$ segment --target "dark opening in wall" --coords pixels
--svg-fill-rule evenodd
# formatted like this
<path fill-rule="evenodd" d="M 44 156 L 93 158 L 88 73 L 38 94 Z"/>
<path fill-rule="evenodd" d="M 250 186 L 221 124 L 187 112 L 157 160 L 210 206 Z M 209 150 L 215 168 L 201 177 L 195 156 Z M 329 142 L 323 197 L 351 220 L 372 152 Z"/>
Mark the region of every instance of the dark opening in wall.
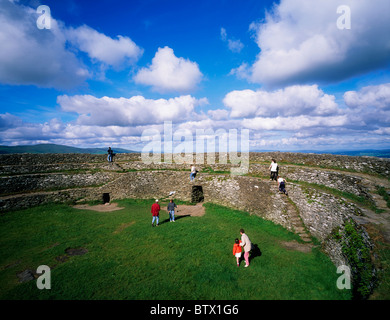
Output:
<path fill-rule="evenodd" d="M 109 193 L 103 193 L 103 201 L 104 205 L 106 203 L 110 203 L 110 197 Z"/>
<path fill-rule="evenodd" d="M 192 186 L 191 201 L 192 203 L 196 203 L 203 202 L 204 200 L 203 190 L 202 186 Z"/>

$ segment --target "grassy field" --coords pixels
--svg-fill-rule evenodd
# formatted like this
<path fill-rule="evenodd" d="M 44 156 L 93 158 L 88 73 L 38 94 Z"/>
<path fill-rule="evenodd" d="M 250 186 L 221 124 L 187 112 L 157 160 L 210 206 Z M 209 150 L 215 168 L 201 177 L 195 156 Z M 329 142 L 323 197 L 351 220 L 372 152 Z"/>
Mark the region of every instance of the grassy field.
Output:
<path fill-rule="evenodd" d="M 296 299 L 351 299 L 350 291 L 337 289 L 336 282 L 339 275 L 328 257 L 316 248 L 309 253 L 286 249 L 281 245 L 281 241 L 299 240 L 297 236 L 270 222 L 246 213 L 211 204 L 206 204 L 206 214 L 200 217 L 182 216 L 174 223 L 170 223 L 166 212 L 160 213 L 160 227 L 151 228 L 150 200 L 123 200 L 118 202 L 123 210 L 111 212 L 99 212 L 75 209 L 66 205 L 49 205 L 12 212 L 0 216 L 0 280 L 1 286 L 0 299 L 116 299 L 171 300 L 219 299 L 223 300 Z M 259 246 L 262 254 L 253 259 L 249 268 L 244 268 L 244 262 L 237 268 L 232 252 L 234 239 L 240 236 L 239 228 L 244 228 L 254 244 Z M 39 265 L 51 266 L 51 290 L 38 290 L 36 280 L 23 283 L 18 282 L 17 273 L 27 269 L 36 270 Z M 66 256 L 65 249 L 81 247 L 89 251 L 80 256 Z M 56 257 L 69 258 L 62 263 Z"/>

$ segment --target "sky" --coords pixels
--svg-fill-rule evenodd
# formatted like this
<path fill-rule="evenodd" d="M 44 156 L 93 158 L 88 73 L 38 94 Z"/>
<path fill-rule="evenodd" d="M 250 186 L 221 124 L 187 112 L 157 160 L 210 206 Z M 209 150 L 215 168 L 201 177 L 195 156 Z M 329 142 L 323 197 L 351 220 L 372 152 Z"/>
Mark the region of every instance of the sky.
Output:
<path fill-rule="evenodd" d="M 249 132 L 249 147 L 251 151 L 341 151 L 390 148 L 390 1 L 386 0 L 239 0 L 153 0 L 105 1 L 48 0 L 44 1 L 0 0 L 0 145 L 14 146 L 52 143 L 78 147 L 109 147 L 141 151 L 158 135 L 165 147 L 164 130 L 168 124 L 172 126 L 174 147 L 200 136 L 220 138 L 218 134 L 228 136 L 228 132 L 237 132 L 238 142 L 244 131 Z"/>

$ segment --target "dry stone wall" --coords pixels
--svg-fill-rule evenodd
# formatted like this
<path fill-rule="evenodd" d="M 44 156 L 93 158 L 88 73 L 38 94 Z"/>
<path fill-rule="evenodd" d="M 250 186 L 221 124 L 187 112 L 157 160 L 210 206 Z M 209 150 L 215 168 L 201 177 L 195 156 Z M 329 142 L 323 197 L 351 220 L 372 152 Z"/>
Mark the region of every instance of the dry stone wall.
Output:
<path fill-rule="evenodd" d="M 75 203 L 79 201 L 102 200 L 103 193 L 108 193 L 111 200 L 129 198 L 153 198 L 166 199 L 172 191 L 176 199 L 191 201 L 193 186 L 201 187 L 205 201 L 219 204 L 248 212 L 257 215 L 281 225 L 294 232 L 303 225 L 308 235 L 317 238 L 336 265 L 347 263 L 338 243 L 329 238 L 334 229 L 342 225 L 346 220 L 362 215 L 362 211 L 353 203 L 339 196 L 310 187 L 312 183 L 352 194 L 372 202 L 372 197 L 362 182 L 365 174 L 390 178 L 390 161 L 386 159 L 291 153 L 251 153 L 249 171 L 246 176 L 238 176 L 230 175 L 231 164 L 216 163 L 198 163 L 197 167 L 200 171 L 194 183 L 189 181 L 189 163 L 175 164 L 162 162 L 146 164 L 142 162 L 140 154 L 117 154 L 114 163 L 107 163 L 106 155 L 70 154 L 46 154 L 42 155 L 28 154 L 0 155 L 0 211 L 6 213 L 16 209 L 25 208 L 51 202 L 66 202 Z M 287 186 L 289 197 L 279 193 L 275 182 L 269 181 L 269 172 L 268 167 L 272 157 L 280 164 L 280 173 L 288 182 Z"/>

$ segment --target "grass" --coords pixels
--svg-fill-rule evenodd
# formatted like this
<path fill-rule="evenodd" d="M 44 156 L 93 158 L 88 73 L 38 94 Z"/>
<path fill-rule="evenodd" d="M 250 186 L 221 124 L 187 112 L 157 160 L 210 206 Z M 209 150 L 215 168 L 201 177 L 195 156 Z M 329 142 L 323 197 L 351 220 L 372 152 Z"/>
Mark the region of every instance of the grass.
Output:
<path fill-rule="evenodd" d="M 385 188 L 383 187 L 377 187 L 377 191 L 379 195 L 381 195 L 386 202 L 388 208 L 390 208 L 390 197 Z"/>
<path fill-rule="evenodd" d="M 342 300 L 351 298 L 350 290 L 339 290 L 336 286 L 338 275 L 330 259 L 317 248 L 308 253 L 285 249 L 279 242 L 284 241 L 299 240 L 298 236 L 271 222 L 249 214 L 212 204 L 206 204 L 206 213 L 203 217 L 178 216 L 176 223 L 169 223 L 167 212 L 160 213 L 160 227 L 151 227 L 150 201 L 140 200 L 120 200 L 118 204 L 126 209 L 120 211 L 102 212 L 75 209 L 66 205 L 47 205 L 0 215 L 0 280 L 1 286 L 0 299 L 102 299 L 187 300 L 203 299 L 208 300 L 311 299 Z M 259 246 L 262 254 L 253 259 L 249 268 L 237 267 L 232 252 L 234 239 L 239 236 L 239 228 L 244 228 L 252 241 Z M 51 290 L 38 290 L 35 281 L 19 283 L 16 274 L 27 269 L 36 270 L 39 265 L 51 266 Z M 74 248 L 85 247 L 89 252 L 82 256 L 73 256 L 63 263 L 58 262 L 55 258 L 63 255 L 68 247 Z"/>

